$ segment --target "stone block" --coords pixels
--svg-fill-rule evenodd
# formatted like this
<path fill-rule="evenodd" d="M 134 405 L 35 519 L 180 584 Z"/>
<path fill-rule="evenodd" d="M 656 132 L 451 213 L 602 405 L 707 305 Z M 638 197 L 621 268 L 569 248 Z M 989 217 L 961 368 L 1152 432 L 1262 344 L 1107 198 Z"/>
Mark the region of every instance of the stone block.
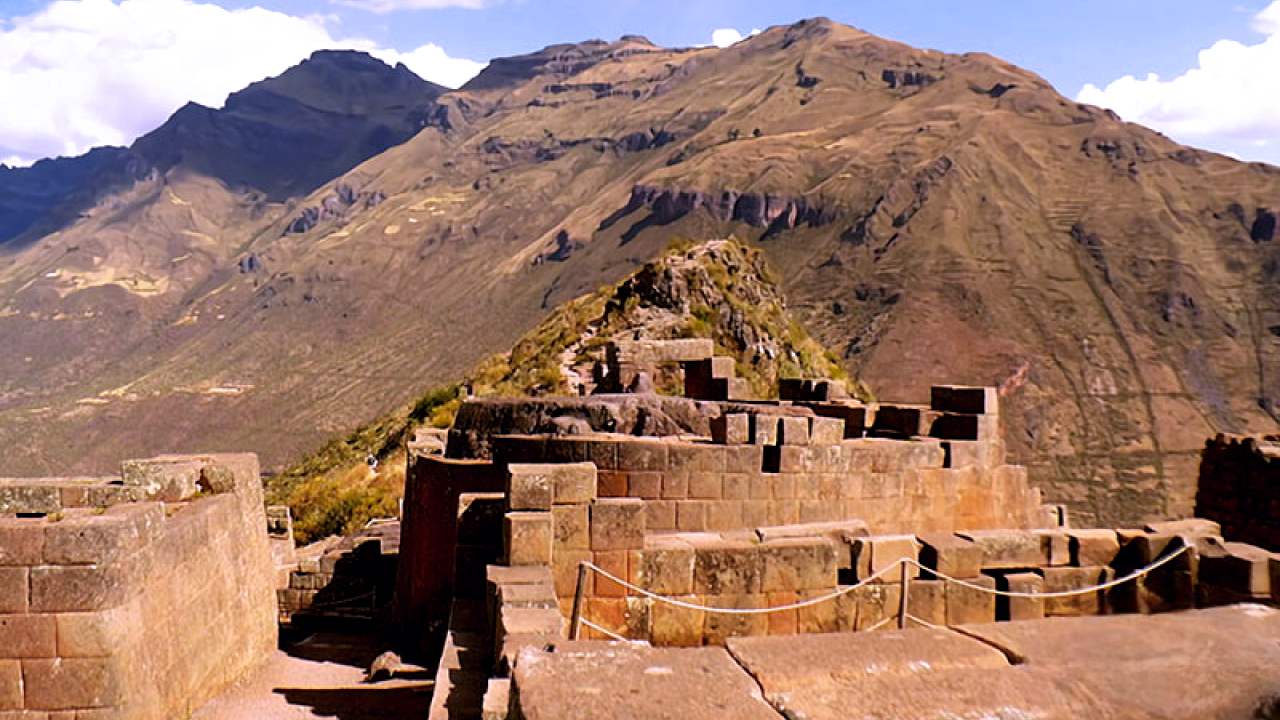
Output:
<path fill-rule="evenodd" d="M 757 475 L 761 472 L 763 465 L 763 448 L 757 445 L 740 445 L 742 446 L 726 447 L 723 454 L 725 461 L 725 473 L 741 473 L 751 475 Z"/>
<path fill-rule="evenodd" d="M 834 417 L 817 416 L 810 419 L 810 439 L 812 444 L 825 445 L 838 444 L 842 442 L 845 437 L 845 419 Z"/>
<path fill-rule="evenodd" d="M 854 601 L 847 594 L 821 602 L 806 605 L 796 610 L 797 626 L 800 633 L 808 634 L 817 633 L 831 633 L 852 630 L 857 613 Z M 804 591 L 799 593 L 798 601 L 812 600 L 830 595 L 836 589 L 828 589 Z"/>
<path fill-rule="evenodd" d="M 743 501 L 712 500 L 707 502 L 706 527 L 708 531 L 732 531 L 744 529 L 743 514 Z"/>
<path fill-rule="evenodd" d="M 559 609 L 502 607 L 498 619 L 495 635 L 500 641 L 510 637 L 564 637 L 566 621 L 560 614 Z"/>
<path fill-rule="evenodd" d="M 633 472 L 628 474 L 628 485 L 627 496 L 645 499 L 657 499 L 661 497 L 662 483 L 664 473 L 654 472 Z"/>
<path fill-rule="evenodd" d="M 859 631 L 868 630 L 888 619 L 897 617 L 900 609 L 901 587 L 896 584 L 873 584 L 858 587 L 850 595 L 856 606 L 856 618 L 852 629 Z M 885 629 L 897 628 L 897 623 L 895 619 L 880 626 Z"/>
<path fill-rule="evenodd" d="M 590 502 L 597 497 L 597 469 L 596 464 L 589 462 L 559 464 L 552 474 L 552 504 L 581 504 Z"/>
<path fill-rule="evenodd" d="M 6 484 L 0 486 L 0 513 L 49 513 L 56 512 L 62 509 L 60 488 L 51 484 L 42 486 L 37 484 Z"/>
<path fill-rule="evenodd" d="M 779 419 L 777 445 L 804 446 L 809 445 L 809 422 L 810 418 L 793 416 L 784 416 Z"/>
<path fill-rule="evenodd" d="M 769 624 L 767 614 L 761 613 L 722 613 L 708 610 L 704 617 L 704 643 L 711 645 L 723 645 L 726 639 L 730 637 L 761 635 L 768 634 Z M 709 599 L 711 607 L 730 609 L 763 609 L 768 606 L 766 596 L 762 594 L 738 595 L 717 596 L 713 599 Z"/>
<path fill-rule="evenodd" d="M 767 614 L 768 626 L 768 635 L 795 634 L 799 632 L 799 610 L 778 610 Z M 779 592 L 766 593 L 766 606 L 772 608 L 779 608 L 793 605 L 799 602 L 800 594 L 794 591 L 781 591 Z"/>
<path fill-rule="evenodd" d="M 940 627 L 946 625 L 946 605 L 945 586 L 943 581 L 917 579 L 909 583 L 908 614 L 928 624 Z M 910 623 L 907 627 L 916 627 L 919 623 Z"/>
<path fill-rule="evenodd" d="M 1016 569 L 1035 568 L 1041 564 L 1041 539 L 1035 532 L 1014 530 L 967 530 L 956 534 L 972 541 L 984 551 L 984 569 Z"/>
<path fill-rule="evenodd" d="M 801 446 L 767 446 L 763 448 L 762 468 L 765 473 L 775 473 L 794 474 L 806 472 L 805 461 L 805 447 Z"/>
<path fill-rule="evenodd" d="M 7 711 L 19 711 L 23 706 L 23 693 L 20 662 L 16 660 L 0 659 L 0 718 L 7 718 L 11 717 L 16 720 L 22 716 L 17 713 L 9 715 Z"/>
<path fill-rule="evenodd" d="M 952 578 L 972 578 L 979 576 L 984 565 L 985 553 L 983 549 L 971 540 L 949 533 L 925 533 L 917 537 L 921 543 L 920 562 L 927 568 Z"/>
<path fill-rule="evenodd" d="M 769 525 L 772 522 L 770 514 L 770 503 L 766 501 L 749 500 L 742 503 L 742 527 L 749 530 Z"/>
<path fill-rule="evenodd" d="M 63 710 L 117 705 L 125 702 L 122 669 L 110 658 L 56 658 L 50 659 L 27 660 L 22 663 L 26 709 L 31 710 Z"/>
<path fill-rule="evenodd" d="M 486 568 L 486 581 L 492 592 L 496 592 L 496 588 L 501 585 L 522 584 L 545 584 L 551 582 L 551 572 L 544 566 L 516 566 L 490 565 Z"/>
<path fill-rule="evenodd" d="M 26 613 L 29 608 L 29 569 L 25 567 L 6 567 L 0 566 L 0 615 Z"/>
<path fill-rule="evenodd" d="M 662 481 L 661 498 L 668 500 L 682 500 L 689 497 L 690 471 L 678 470 L 670 470 L 662 474 Z"/>
<path fill-rule="evenodd" d="M 630 550 L 610 550 L 608 551 L 593 551 L 593 561 L 596 566 L 610 575 L 625 581 L 629 581 L 629 562 Z M 592 577 L 594 590 L 593 595 L 599 597 L 624 597 L 629 593 L 625 586 L 598 572 L 593 572 Z"/>
<path fill-rule="evenodd" d="M 852 544 L 852 567 L 858 582 L 874 577 L 881 583 L 893 583 L 900 582 L 904 568 L 909 577 L 918 577 L 918 569 L 915 565 L 904 560 L 917 560 L 920 546 L 914 536 L 900 535 L 898 536 L 875 536 L 855 539 Z"/>
<path fill-rule="evenodd" d="M 748 499 L 750 492 L 750 476 L 743 474 L 727 473 L 721 476 L 721 496 L 724 500 L 743 501 Z"/>
<path fill-rule="evenodd" d="M 913 437 L 920 434 L 921 414 L 919 408 L 914 408 L 886 405 L 879 405 L 875 409 L 871 427 L 868 431 L 868 435 L 901 439 Z"/>
<path fill-rule="evenodd" d="M 762 592 L 800 591 L 824 588 L 830 589 L 836 585 L 837 577 L 836 544 L 827 538 L 787 538 L 770 541 L 758 547 L 762 560 Z"/>
<path fill-rule="evenodd" d="M 945 590 L 947 625 L 962 625 L 987 623 L 995 621 L 995 595 L 955 583 L 946 583 Z M 983 587 L 988 590 L 995 590 L 996 582 L 993 577 L 984 575 L 976 578 L 967 579 L 965 582 Z"/>
<path fill-rule="evenodd" d="M 9 518 L 0 518 L 0 566 L 24 565 L 28 566 L 41 564 L 43 555 L 44 531 L 47 523 L 45 519 Z"/>
<path fill-rule="evenodd" d="M 723 487 L 723 477 L 722 473 L 695 471 L 689 475 L 688 496 L 693 499 L 716 500 L 722 499 Z"/>
<path fill-rule="evenodd" d="M 539 464 L 510 464 L 508 468 L 508 472 L 506 488 L 509 508 L 513 511 L 547 511 L 552 508 L 553 484 L 552 476 L 555 466 Z"/>
<path fill-rule="evenodd" d="M 1045 568 L 1041 570 L 1044 592 L 1049 593 L 1068 592 L 1098 586 L 1111 581 L 1115 574 L 1109 567 L 1099 566 L 1091 567 L 1063 567 Z M 1094 591 L 1060 598 L 1046 598 L 1045 603 L 1045 615 L 1050 616 L 1090 616 L 1103 614 L 1107 611 L 1106 591 Z"/>
<path fill-rule="evenodd" d="M 57 648 L 55 616 L 51 615 L 24 615 L 0 615 L 0 658 L 47 658 L 56 656 Z"/>
<path fill-rule="evenodd" d="M 128 576 L 119 565 L 56 566 L 32 568 L 30 574 L 30 607 L 33 612 L 67 612 L 100 610 L 113 607 L 122 601 L 128 589 Z"/>
<path fill-rule="evenodd" d="M 645 548 L 633 552 L 632 558 L 634 583 L 638 586 L 660 595 L 683 595 L 692 594 L 694 587 L 693 580 L 695 551 L 691 545 L 678 539 L 651 537 L 646 539 Z"/>
<path fill-rule="evenodd" d="M 1066 531 L 1069 539 L 1069 548 L 1071 553 L 1072 565 L 1080 567 L 1107 566 L 1114 560 L 1119 552 L 1120 546 L 1118 536 L 1114 530 L 1104 529 L 1073 529 Z"/>
<path fill-rule="evenodd" d="M 129 643 L 143 636 L 145 626 L 139 602 L 131 602 L 108 610 L 86 613 L 61 613 L 54 615 L 57 638 L 57 655 L 61 657 L 105 657 L 119 652 Z"/>
<path fill-rule="evenodd" d="M 1147 523 L 1144 527 L 1145 532 L 1157 534 L 1174 534 L 1186 536 L 1199 536 L 1222 537 L 1222 530 L 1220 524 L 1213 520 L 1201 518 L 1186 518 L 1176 520 Z"/>
<path fill-rule="evenodd" d="M 749 543 L 738 543 L 726 542 L 722 545 L 695 548 L 694 569 L 694 589 L 698 594 L 713 595 L 739 595 L 756 594 L 762 592 L 763 564 L 761 554 L 756 546 Z"/>
<path fill-rule="evenodd" d="M 1041 561 L 1038 565 L 1058 567 L 1070 565 L 1072 558 L 1069 537 L 1064 530 L 1035 530 L 1035 534 L 1039 537 L 1041 548 Z"/>
<path fill-rule="evenodd" d="M 510 678 L 489 678 L 482 702 L 481 720 L 507 720 L 510 711 L 511 683 Z"/>
<path fill-rule="evenodd" d="M 684 500 L 676 502 L 677 529 L 683 532 L 704 532 L 707 528 L 707 501 L 693 500 Z"/>
<path fill-rule="evenodd" d="M 506 513 L 504 517 L 504 550 L 509 565 L 546 565 L 551 563 L 554 533 L 552 512 L 532 512 L 518 511 Z"/>
<path fill-rule="evenodd" d="M 563 598 L 572 598 L 576 591 L 580 563 L 593 561 L 593 554 L 588 550 L 556 550 L 552 560 L 551 571 L 557 596 Z M 531 566 L 541 570 L 543 566 Z"/>
<path fill-rule="evenodd" d="M 930 407 L 933 411 L 970 414 L 998 414 L 998 395 L 995 387 L 936 386 L 931 389 Z"/>
<path fill-rule="evenodd" d="M 1045 618 L 1045 600 L 1041 598 L 999 596 L 997 600 L 997 620 L 1030 620 Z M 1044 593 L 1044 580 L 1041 575 L 1031 572 L 1020 572 L 997 575 L 997 588 L 1004 592 L 1039 594 Z"/>
<path fill-rule="evenodd" d="M 652 641 L 655 645 L 678 647 L 697 647 L 702 645 L 705 619 L 705 611 L 681 607 L 656 600 L 650 609 L 652 629 L 651 633 Z M 697 605 L 702 604 L 703 599 L 696 595 L 681 595 L 674 598 L 681 601 Z"/>
<path fill-rule="evenodd" d="M 590 542 L 592 551 L 609 550 L 629 550 L 642 548 L 644 543 L 645 525 L 645 517 L 644 504 L 642 500 L 627 498 L 599 499 L 590 504 Z"/>
<path fill-rule="evenodd" d="M 586 452 L 586 461 L 590 463 L 599 471 L 613 471 L 618 469 L 618 443 L 612 439 L 586 437 L 584 441 Z"/>
<path fill-rule="evenodd" d="M 1199 581 L 1204 590 L 1201 598 L 1212 601 L 1204 604 L 1223 604 L 1270 598 L 1272 593 L 1270 578 L 1270 563 L 1274 555 L 1263 549 L 1240 542 L 1227 542 L 1205 546 L 1201 549 L 1199 563 Z"/>
<path fill-rule="evenodd" d="M 543 583 L 499 585 L 497 589 L 497 600 L 499 607 L 508 608 L 527 608 L 558 609 L 558 602 L 554 586 L 548 582 Z"/>
<path fill-rule="evenodd" d="M 650 500 L 645 503 L 646 519 L 646 531 L 673 531 L 677 529 L 677 501 L 671 500 Z"/>
<path fill-rule="evenodd" d="M 650 439 L 630 439 L 618 441 L 618 469 L 627 472 L 635 472 L 648 471 L 663 472 L 667 470 L 668 454 L 668 445 L 664 440 Z"/>
<path fill-rule="evenodd" d="M 781 417 L 777 415 L 761 414 L 751 415 L 750 433 L 753 444 L 761 446 L 770 446 L 778 444 L 779 424 Z"/>
<path fill-rule="evenodd" d="M 563 549 L 574 550 L 590 550 L 590 536 L 589 532 L 590 524 L 589 505 L 571 505 L 553 506 L 551 510 L 553 525 L 554 552 L 558 552 Z"/>
<path fill-rule="evenodd" d="M 751 441 L 750 428 L 750 417 L 744 413 L 727 413 L 711 419 L 710 428 L 713 442 L 724 445 L 738 445 L 747 444 Z"/>

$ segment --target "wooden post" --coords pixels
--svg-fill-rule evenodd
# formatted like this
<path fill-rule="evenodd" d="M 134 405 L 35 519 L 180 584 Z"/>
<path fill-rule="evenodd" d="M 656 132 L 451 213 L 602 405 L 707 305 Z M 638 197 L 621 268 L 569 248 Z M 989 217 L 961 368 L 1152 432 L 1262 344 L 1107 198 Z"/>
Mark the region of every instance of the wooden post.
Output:
<path fill-rule="evenodd" d="M 909 564 L 905 559 L 900 561 L 901 568 L 900 589 L 900 600 L 898 626 L 901 630 L 907 628 L 908 614 L 908 602 L 910 581 Z"/>
<path fill-rule="evenodd" d="M 569 640 L 578 640 L 582 608 L 588 578 L 589 569 L 585 561 L 579 565 L 577 582 L 571 616 L 571 620 L 569 630 Z"/>

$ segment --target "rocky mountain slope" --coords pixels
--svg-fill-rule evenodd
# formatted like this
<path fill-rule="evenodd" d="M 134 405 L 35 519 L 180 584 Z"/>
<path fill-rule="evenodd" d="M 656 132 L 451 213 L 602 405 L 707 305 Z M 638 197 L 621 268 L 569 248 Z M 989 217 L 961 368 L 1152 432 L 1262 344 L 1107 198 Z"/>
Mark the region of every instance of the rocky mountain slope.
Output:
<path fill-rule="evenodd" d="M 189 102 L 160 127 L 138 139 L 130 148 L 100 147 L 82 156 L 41 161 L 29 168 L 0 168 L 0 250 L 7 244 L 25 244 L 63 228 L 94 210 L 99 201 L 118 208 L 120 201 L 113 193 L 126 193 L 133 183 L 179 169 L 219 181 L 231 193 L 244 193 L 256 201 L 277 202 L 308 193 L 366 159 L 408 139 L 425 125 L 434 100 L 447 89 L 417 77 L 403 65 L 391 68 L 364 53 L 352 51 L 320 51 L 280 76 L 257 82 L 231 95 L 220 110 Z"/>
<path fill-rule="evenodd" d="M 112 199 L 130 210 L 93 215 L 0 263 L 0 337 L 10 350 L 0 356 L 0 439 L 13 448 L 11 467 L 24 471 L 83 470 L 108 464 L 121 454 L 212 447 L 255 448 L 274 466 L 448 378 L 514 340 L 562 302 L 626 275 L 676 237 L 737 237 L 763 248 L 805 324 L 884 400 L 921 401 L 933 381 L 1000 385 L 1010 448 L 1049 497 L 1073 504 L 1084 521 L 1111 522 L 1189 511 L 1198 449 L 1213 431 L 1274 429 L 1280 389 L 1280 262 L 1274 217 L 1280 206 L 1280 170 L 1187 148 L 1099 109 L 1070 102 L 1036 75 L 985 55 L 918 50 L 821 19 L 769 30 L 727 49 L 663 50 L 638 37 L 560 46 L 494 63 L 465 87 L 437 98 L 422 132 L 319 188 L 303 201 L 274 206 L 211 193 L 208 175 L 170 171 L 163 188 L 144 182 Z"/>

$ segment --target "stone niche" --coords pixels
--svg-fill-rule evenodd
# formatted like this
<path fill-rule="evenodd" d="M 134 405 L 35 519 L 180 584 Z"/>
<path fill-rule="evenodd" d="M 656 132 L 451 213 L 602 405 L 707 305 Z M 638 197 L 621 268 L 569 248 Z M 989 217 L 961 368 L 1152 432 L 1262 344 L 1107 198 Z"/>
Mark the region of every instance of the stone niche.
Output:
<path fill-rule="evenodd" d="M 277 642 L 274 582 L 257 456 L 247 454 L 164 457 L 126 463 L 121 480 L 7 481 L 10 514 L 0 514 L 0 717 L 160 720 L 186 716 L 273 651 Z M 16 510 L 19 495 L 27 505 Z"/>

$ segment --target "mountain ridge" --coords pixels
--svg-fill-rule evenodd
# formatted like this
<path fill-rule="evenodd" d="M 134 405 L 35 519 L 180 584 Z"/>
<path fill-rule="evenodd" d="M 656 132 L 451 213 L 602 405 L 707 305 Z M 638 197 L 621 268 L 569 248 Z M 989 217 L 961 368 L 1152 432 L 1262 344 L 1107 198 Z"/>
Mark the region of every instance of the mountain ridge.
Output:
<path fill-rule="evenodd" d="M 424 130 L 294 201 L 246 208 L 200 201 L 202 180 L 194 175 L 177 194 L 207 219 L 184 218 L 175 228 L 219 237 L 181 292 L 120 295 L 156 324 L 121 355 L 115 385 L 83 374 L 75 398 L 0 388 L 0 436 L 12 441 L 45 433 L 82 467 L 129 448 L 188 448 L 195 432 L 207 446 L 259 449 L 271 466 L 460 373 L 512 341 L 560 303 L 614 281 L 655 256 L 672 237 L 736 237 L 765 251 L 804 324 L 884 400 L 917 401 L 932 382 L 1000 385 L 1010 449 L 1049 498 L 1072 505 L 1084 522 L 1117 522 L 1188 512 L 1198 449 L 1215 431 L 1274 427 L 1277 380 L 1280 254 L 1264 219 L 1280 208 L 1280 170 L 1185 147 L 1103 110 L 1063 99 L 1040 77 L 987 55 L 918 50 L 824 20 L 768 29 L 729 48 L 664 49 L 629 41 L 526 56 L 478 83 L 437 97 Z M 89 220 L 0 271 L 0 338 L 55 332 L 57 311 L 92 288 L 68 289 L 67 277 L 43 278 L 62 261 L 55 246 L 95 227 Z M 107 426 L 111 416 L 128 426 L 160 428 L 148 439 Z M 135 239 L 160 220 L 129 220 Z M 15 374 L 38 378 L 15 357 Z"/>

